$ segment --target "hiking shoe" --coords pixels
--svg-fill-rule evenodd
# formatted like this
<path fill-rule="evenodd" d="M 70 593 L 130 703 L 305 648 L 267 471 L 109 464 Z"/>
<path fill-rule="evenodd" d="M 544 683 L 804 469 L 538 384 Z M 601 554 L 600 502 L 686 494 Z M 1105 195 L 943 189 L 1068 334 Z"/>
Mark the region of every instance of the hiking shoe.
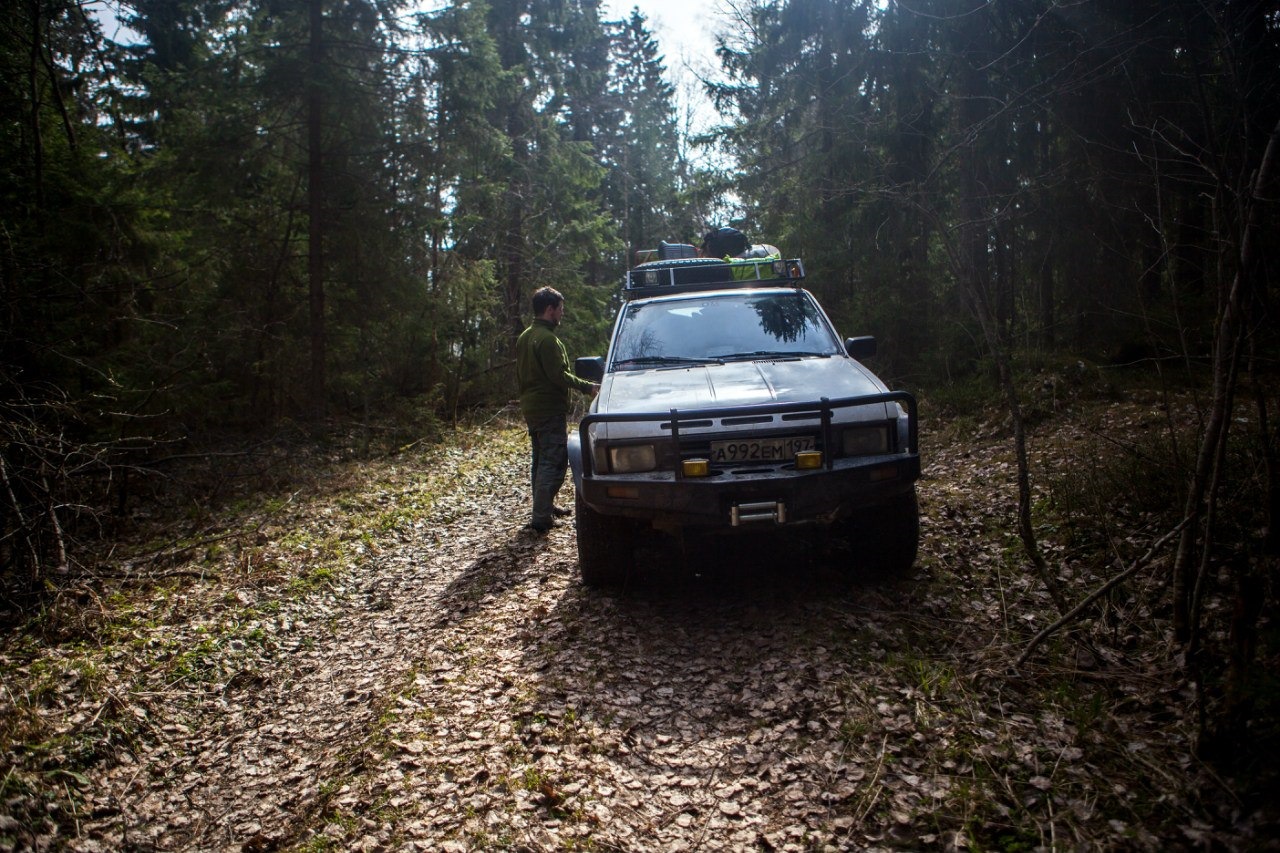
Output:
<path fill-rule="evenodd" d="M 533 532 L 537 535 L 545 535 L 553 528 L 559 526 L 553 521 L 543 524 L 536 524 L 531 522 L 523 527 L 522 530 Z"/>

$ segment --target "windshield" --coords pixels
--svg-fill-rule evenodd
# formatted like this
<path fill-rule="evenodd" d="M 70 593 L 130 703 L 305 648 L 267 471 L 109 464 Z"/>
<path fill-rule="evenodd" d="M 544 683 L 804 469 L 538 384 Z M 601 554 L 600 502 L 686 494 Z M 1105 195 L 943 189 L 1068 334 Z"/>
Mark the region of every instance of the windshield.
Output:
<path fill-rule="evenodd" d="M 710 295 L 700 298 L 630 304 L 625 308 L 613 356 L 613 366 L 638 368 L 771 357 L 831 356 L 839 353 L 839 346 L 812 300 L 803 292 Z"/>

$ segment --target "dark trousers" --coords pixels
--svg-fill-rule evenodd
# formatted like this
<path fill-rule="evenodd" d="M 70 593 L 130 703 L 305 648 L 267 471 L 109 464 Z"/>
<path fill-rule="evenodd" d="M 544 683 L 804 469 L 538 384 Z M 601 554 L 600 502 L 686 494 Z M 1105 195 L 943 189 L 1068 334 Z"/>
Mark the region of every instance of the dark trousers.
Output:
<path fill-rule="evenodd" d="M 554 498 L 564 483 L 568 462 L 566 420 L 564 414 L 526 421 L 531 441 L 531 481 L 533 500 L 531 523 L 536 526 L 550 526 L 553 516 Z"/>

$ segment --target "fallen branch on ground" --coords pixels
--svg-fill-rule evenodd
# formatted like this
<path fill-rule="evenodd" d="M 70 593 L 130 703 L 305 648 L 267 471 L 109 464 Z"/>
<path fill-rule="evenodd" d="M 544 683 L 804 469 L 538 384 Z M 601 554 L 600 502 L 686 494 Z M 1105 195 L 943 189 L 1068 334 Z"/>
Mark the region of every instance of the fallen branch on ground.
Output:
<path fill-rule="evenodd" d="M 1154 543 L 1147 553 L 1137 560 L 1128 568 L 1109 580 L 1052 624 L 1045 628 L 1032 639 L 1012 666 L 1015 670 L 1024 664 L 1033 651 L 1046 639 L 1065 625 L 1072 621 L 1092 604 L 1113 588 L 1134 574 L 1147 564 L 1158 550 L 1185 527 L 1190 519 L 1184 518 L 1179 524 Z"/>

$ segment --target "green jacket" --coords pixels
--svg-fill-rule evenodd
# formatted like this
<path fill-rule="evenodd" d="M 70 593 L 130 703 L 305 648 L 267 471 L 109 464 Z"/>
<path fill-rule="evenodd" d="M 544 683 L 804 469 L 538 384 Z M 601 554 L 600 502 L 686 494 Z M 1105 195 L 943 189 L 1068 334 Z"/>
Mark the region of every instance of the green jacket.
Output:
<path fill-rule="evenodd" d="M 571 389 L 591 392 L 593 384 L 576 376 L 570 370 L 566 349 L 554 332 L 554 326 L 548 321 L 535 318 L 532 324 L 521 333 L 516 343 L 516 364 L 521 411 L 527 420 L 566 414 L 571 410 Z"/>

